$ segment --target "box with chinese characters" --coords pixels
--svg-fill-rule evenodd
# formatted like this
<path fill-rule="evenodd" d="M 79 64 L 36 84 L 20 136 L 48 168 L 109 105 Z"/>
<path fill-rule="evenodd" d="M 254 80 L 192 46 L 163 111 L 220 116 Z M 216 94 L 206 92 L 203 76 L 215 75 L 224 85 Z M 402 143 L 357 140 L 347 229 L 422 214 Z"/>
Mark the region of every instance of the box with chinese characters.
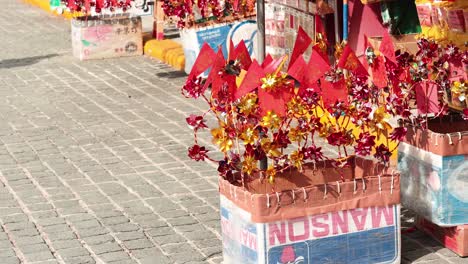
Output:
<path fill-rule="evenodd" d="M 83 17 L 74 18 L 71 23 L 72 27 L 72 44 L 74 56 L 81 60 L 98 59 L 120 57 L 142 55 L 143 51 L 142 28 L 141 17 L 131 17 L 123 15 L 117 16 Z"/>

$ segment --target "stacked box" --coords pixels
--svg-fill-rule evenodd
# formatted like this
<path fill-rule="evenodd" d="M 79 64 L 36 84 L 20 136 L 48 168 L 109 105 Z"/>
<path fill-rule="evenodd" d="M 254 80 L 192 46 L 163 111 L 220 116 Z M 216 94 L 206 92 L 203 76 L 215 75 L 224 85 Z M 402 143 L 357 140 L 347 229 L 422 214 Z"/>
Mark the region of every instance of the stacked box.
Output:
<path fill-rule="evenodd" d="M 82 60 L 109 58 L 130 56 L 143 55 L 142 25 L 140 17 L 131 17 L 123 15 L 118 16 L 100 17 L 82 17 L 74 18 L 71 23 L 72 27 L 72 43 L 74 56 Z"/>
<path fill-rule="evenodd" d="M 382 171 L 378 173 L 367 166 L 368 162 L 355 161 L 356 167 L 363 165 L 359 169 L 345 169 L 339 172 L 322 168 L 313 171 L 306 167 L 303 172 L 293 172 L 286 174 L 284 178 L 275 178 L 275 193 L 268 192 L 272 187 L 261 181 L 247 182 L 245 187 L 235 185 L 221 177 L 219 181 L 221 197 L 221 227 L 223 239 L 223 255 L 225 264 L 241 264 L 340 263 L 400 263 L 400 234 L 399 175 L 394 173 L 390 174 Z M 344 175 L 345 181 L 338 180 Z"/>
<path fill-rule="evenodd" d="M 417 227 L 435 239 L 442 244 L 447 248 L 453 251 L 457 254 L 462 257 L 468 257 L 468 225 L 463 225 L 452 227 L 441 227 L 423 218 L 419 218 L 417 221 Z"/>
<path fill-rule="evenodd" d="M 468 143 L 468 122 L 449 117 L 444 119 L 435 119 L 429 122 L 428 129 L 410 128 L 405 140 L 400 144 L 398 154 L 398 168 L 401 173 L 401 183 L 402 203 L 405 207 L 414 211 L 419 215 L 442 227 L 468 224 Z"/>

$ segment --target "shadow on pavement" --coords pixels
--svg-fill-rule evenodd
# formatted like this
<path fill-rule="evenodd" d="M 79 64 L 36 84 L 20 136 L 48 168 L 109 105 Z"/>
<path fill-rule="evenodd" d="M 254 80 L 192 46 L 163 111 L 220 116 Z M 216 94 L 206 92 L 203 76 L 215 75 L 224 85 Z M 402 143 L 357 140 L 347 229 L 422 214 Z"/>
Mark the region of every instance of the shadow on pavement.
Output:
<path fill-rule="evenodd" d="M 156 73 L 157 78 L 158 77 L 169 78 L 178 78 L 187 77 L 187 74 L 183 71 L 172 71 L 168 72 L 164 72 Z"/>
<path fill-rule="evenodd" d="M 41 60 L 48 59 L 59 56 L 59 54 L 49 54 L 47 55 L 37 56 L 21 58 L 16 59 L 12 59 L 0 60 L 0 69 L 7 69 L 32 65 L 37 63 L 41 61 Z"/>

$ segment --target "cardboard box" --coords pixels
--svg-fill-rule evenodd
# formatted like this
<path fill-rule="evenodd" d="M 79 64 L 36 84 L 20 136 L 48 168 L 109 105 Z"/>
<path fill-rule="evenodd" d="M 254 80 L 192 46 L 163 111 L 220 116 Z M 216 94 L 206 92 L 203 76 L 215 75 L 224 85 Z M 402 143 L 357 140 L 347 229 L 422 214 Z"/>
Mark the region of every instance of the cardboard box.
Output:
<path fill-rule="evenodd" d="M 223 255 L 225 264 L 263 264 L 312 263 L 400 263 L 401 254 L 400 247 L 400 205 L 382 207 L 360 208 L 314 215 L 280 221 L 265 223 L 255 223 L 250 220 L 250 214 L 237 206 L 221 194 L 221 226 L 223 241 Z"/>
<path fill-rule="evenodd" d="M 398 151 L 398 169 L 401 173 L 401 199 L 403 206 L 415 212 L 421 216 L 440 226 L 447 227 L 468 224 L 468 146 L 467 142 L 468 138 L 468 123 L 459 117 L 446 117 L 429 120 L 428 129 L 413 128 L 409 126 L 405 141 L 400 143 Z"/>
<path fill-rule="evenodd" d="M 110 58 L 143 55 L 142 23 L 140 17 L 130 17 L 123 15 L 117 16 L 91 17 L 82 17 L 74 18 L 71 22 L 72 42 L 73 52 L 74 56 L 82 60 Z"/>
<path fill-rule="evenodd" d="M 423 218 L 417 218 L 417 227 L 432 237 L 443 245 L 447 248 L 453 251 L 457 254 L 462 257 L 468 257 L 468 225 L 463 225 L 452 227 L 441 227 Z"/>
<path fill-rule="evenodd" d="M 221 221 L 221 228 L 223 240 L 223 255 L 225 264 L 248 264 L 335 263 L 400 263 L 400 185 L 398 173 L 390 172 L 384 167 L 372 161 L 359 158 L 350 158 L 349 162 L 354 165 L 338 171 L 329 161 L 322 164 L 304 164 L 302 171 L 290 170 L 276 174 L 274 187 L 269 183 L 256 177 L 241 184 L 238 180 L 239 174 L 234 175 L 228 179 L 220 177 L 219 181 Z"/>
<path fill-rule="evenodd" d="M 406 35 L 392 35 L 391 37 L 394 44 L 396 50 L 401 49 L 399 50 L 410 52 L 408 53 L 414 54 L 418 51 L 417 40 L 418 34 L 408 34 Z M 371 45 L 376 49 L 378 49 L 382 40 L 382 36 L 373 36 L 369 38 Z"/>

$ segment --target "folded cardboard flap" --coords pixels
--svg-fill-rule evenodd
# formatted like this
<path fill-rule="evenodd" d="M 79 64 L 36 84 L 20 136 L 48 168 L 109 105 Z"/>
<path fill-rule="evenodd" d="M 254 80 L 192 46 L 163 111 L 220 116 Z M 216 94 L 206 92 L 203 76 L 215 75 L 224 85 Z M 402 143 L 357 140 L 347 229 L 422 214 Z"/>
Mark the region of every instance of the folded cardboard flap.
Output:
<path fill-rule="evenodd" d="M 314 165 L 313 163 L 307 163 L 303 165 L 302 172 L 295 168 L 289 169 L 276 175 L 274 184 L 271 184 L 266 180 L 262 178 L 257 174 L 250 177 L 246 175 L 244 180 L 240 179 L 240 174 L 236 174 L 237 179 L 231 181 L 232 184 L 239 186 L 244 186 L 247 191 L 257 194 L 264 194 L 269 193 L 273 189 L 278 192 L 317 185 L 322 185 L 326 183 L 334 183 L 338 181 L 350 181 L 354 179 L 360 179 L 365 177 L 381 175 L 385 174 L 390 175 L 390 169 L 379 163 L 372 160 L 351 156 L 348 160 L 348 165 L 341 168 L 336 168 L 331 160 L 318 162 Z"/>
<path fill-rule="evenodd" d="M 429 120 L 428 125 L 428 129 L 425 129 L 413 127 L 408 127 L 408 132 L 403 142 L 405 142 L 423 150 L 442 156 L 463 155 L 468 154 L 468 146 L 467 142 L 468 138 L 468 122 L 464 120 L 458 115 L 453 115 L 451 116 L 440 117 Z"/>
<path fill-rule="evenodd" d="M 330 162 L 326 163 L 318 164 L 316 169 L 307 166 L 302 172 L 292 170 L 277 176 L 274 184 L 270 184 L 264 179 L 254 178 L 250 180 L 247 176 L 244 181 L 229 179 L 219 178 L 219 190 L 221 194 L 238 206 L 251 214 L 251 220 L 258 223 L 282 220 L 312 215 L 358 208 L 379 207 L 400 204 L 400 175 L 392 170 L 372 161 L 352 157 L 350 161 L 353 166 L 343 169 L 332 169 Z"/>

